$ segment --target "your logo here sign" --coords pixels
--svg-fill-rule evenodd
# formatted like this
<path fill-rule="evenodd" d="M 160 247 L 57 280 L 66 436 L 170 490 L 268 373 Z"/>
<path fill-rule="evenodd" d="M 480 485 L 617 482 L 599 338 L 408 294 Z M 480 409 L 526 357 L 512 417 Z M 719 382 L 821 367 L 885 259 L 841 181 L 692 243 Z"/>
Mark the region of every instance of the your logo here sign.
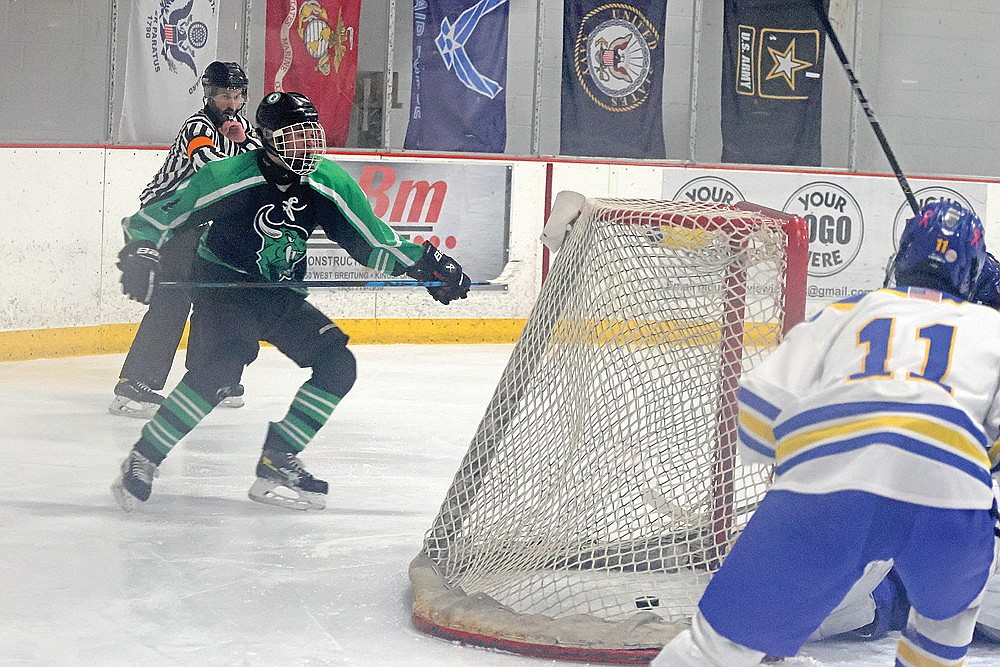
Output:
<path fill-rule="evenodd" d="M 896 249 L 897 240 L 905 220 L 913 215 L 894 178 L 834 173 L 755 170 L 663 169 L 662 191 L 663 198 L 719 204 L 731 204 L 742 199 L 800 216 L 807 222 L 809 235 L 807 300 L 825 303 L 881 287 L 887 260 Z M 986 186 L 984 182 L 910 178 L 910 183 L 919 204 L 940 200 L 954 201 L 982 216 L 986 213 Z"/>
<path fill-rule="evenodd" d="M 400 236 L 418 244 L 427 240 L 460 262 L 473 280 L 491 280 L 499 275 L 507 261 L 511 169 L 508 165 L 485 164 L 420 164 L 384 161 L 372 162 L 341 161 L 337 162 L 356 180 L 366 194 L 375 214 L 392 227 Z M 309 240 L 307 280 L 369 280 L 380 275 L 360 265 L 335 243 L 318 233 Z"/>

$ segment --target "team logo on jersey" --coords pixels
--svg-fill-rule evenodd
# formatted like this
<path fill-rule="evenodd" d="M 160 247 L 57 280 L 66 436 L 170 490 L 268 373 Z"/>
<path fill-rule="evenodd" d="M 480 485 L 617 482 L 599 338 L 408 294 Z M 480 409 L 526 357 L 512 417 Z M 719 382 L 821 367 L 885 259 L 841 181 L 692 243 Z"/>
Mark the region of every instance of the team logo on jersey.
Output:
<path fill-rule="evenodd" d="M 792 30 L 740 25 L 737 31 L 737 60 L 736 93 L 744 95 L 776 99 L 809 99 L 800 89 L 802 77 L 819 77 L 818 73 L 811 69 L 820 61 L 821 33 L 817 30 Z"/>
<path fill-rule="evenodd" d="M 745 198 L 738 188 L 730 182 L 724 179 L 712 176 L 702 176 L 694 179 L 682 185 L 670 199 L 677 201 L 684 201 L 711 204 L 722 204 L 731 205 L 744 200 Z"/>
<path fill-rule="evenodd" d="M 948 188 L 939 186 L 932 186 L 918 190 L 914 194 L 920 210 L 929 203 L 944 201 L 955 203 L 970 211 L 975 212 L 968 199 L 958 192 Z M 906 221 L 914 215 L 908 203 L 904 201 L 898 209 L 894 219 L 893 228 L 893 239 L 894 249 L 898 251 L 898 240 Z"/>
<path fill-rule="evenodd" d="M 211 2 L 208 7 L 195 9 L 195 0 L 160 0 L 157 12 L 146 17 L 145 37 L 150 41 L 152 52 L 152 61 L 155 72 L 159 72 L 164 65 L 172 72 L 191 77 L 192 85 L 188 92 L 194 92 L 200 81 L 195 60 L 196 52 L 208 43 L 210 35 L 209 25 L 198 19 L 198 14 L 205 12 L 215 13 L 215 1 Z"/>
<path fill-rule="evenodd" d="M 503 88 L 499 83 L 483 75 L 479 72 L 465 48 L 466 43 L 473 37 L 482 17 L 506 3 L 508 0 L 480 0 L 464 11 L 452 22 L 446 17 L 442 20 L 439 34 L 434 40 L 447 69 L 453 72 L 464 86 L 479 94 L 493 99 Z"/>
<path fill-rule="evenodd" d="M 632 7 L 617 3 L 600 6 L 585 15 L 578 30 L 573 52 L 574 69 L 578 81 L 591 100 L 602 109 L 615 112 L 632 111 L 646 102 L 650 94 L 651 52 L 660 47 L 660 33 L 642 12 Z"/>
<path fill-rule="evenodd" d="M 825 182 L 808 183 L 794 192 L 786 202 L 782 210 L 802 217 L 808 224 L 809 235 L 808 274 L 814 277 L 827 277 L 838 273 L 851 264 L 860 251 L 864 234 L 864 222 L 860 205 L 846 189 L 833 183 Z"/>
<path fill-rule="evenodd" d="M 305 229 L 293 224 L 296 212 L 306 208 L 305 204 L 299 204 L 299 198 L 292 196 L 281 204 L 284 221 L 273 221 L 272 216 L 276 208 L 274 204 L 263 205 L 256 213 L 254 219 L 254 229 L 261 238 L 261 246 L 257 253 L 257 265 L 261 274 L 269 281 L 289 280 L 293 278 L 296 266 L 306 255 L 307 241 L 308 235 Z"/>

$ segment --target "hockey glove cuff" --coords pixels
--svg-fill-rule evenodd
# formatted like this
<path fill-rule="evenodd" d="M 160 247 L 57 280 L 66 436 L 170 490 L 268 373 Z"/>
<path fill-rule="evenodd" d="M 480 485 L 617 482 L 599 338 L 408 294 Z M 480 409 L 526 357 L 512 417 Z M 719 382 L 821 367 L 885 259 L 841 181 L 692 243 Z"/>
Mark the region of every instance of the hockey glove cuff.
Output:
<path fill-rule="evenodd" d="M 435 300 L 446 305 L 453 300 L 466 298 L 471 286 L 471 280 L 463 271 L 461 265 L 454 259 L 437 250 L 428 240 L 423 243 L 424 254 L 418 262 L 408 270 L 407 274 L 419 281 L 436 282 L 443 282 L 443 285 L 427 287 L 428 291 Z"/>
<path fill-rule="evenodd" d="M 154 245 L 146 241 L 134 241 L 129 243 L 119 252 L 117 266 L 123 272 L 120 279 L 123 293 L 130 298 L 145 304 L 149 304 L 156 282 L 155 278 L 159 265 L 160 254 Z"/>

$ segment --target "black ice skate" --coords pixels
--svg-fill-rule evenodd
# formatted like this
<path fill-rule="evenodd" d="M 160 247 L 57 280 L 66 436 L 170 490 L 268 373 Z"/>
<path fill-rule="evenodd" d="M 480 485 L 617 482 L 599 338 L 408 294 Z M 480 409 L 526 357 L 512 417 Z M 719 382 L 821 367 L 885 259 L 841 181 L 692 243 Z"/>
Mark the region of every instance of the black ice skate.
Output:
<path fill-rule="evenodd" d="M 221 401 L 219 405 L 224 407 L 237 408 L 244 407 L 245 404 L 244 397 L 245 390 L 242 384 L 237 384 L 230 389 L 228 396 Z"/>
<path fill-rule="evenodd" d="M 315 478 L 307 472 L 294 454 L 265 449 L 257 464 L 256 471 L 257 479 L 250 488 L 248 495 L 250 499 L 259 502 L 299 510 L 324 509 L 328 486 L 327 482 Z"/>
<path fill-rule="evenodd" d="M 136 506 L 136 501 L 146 501 L 150 497 L 152 480 L 159 475 L 158 467 L 133 448 L 121 465 L 121 475 L 111 484 L 111 489 L 118 504 L 124 511 L 129 512 Z"/>
<path fill-rule="evenodd" d="M 115 397 L 109 408 L 109 413 L 113 415 L 124 416 L 146 419 L 151 419 L 164 400 L 162 395 L 153 390 L 144 381 L 121 379 L 114 389 Z"/>

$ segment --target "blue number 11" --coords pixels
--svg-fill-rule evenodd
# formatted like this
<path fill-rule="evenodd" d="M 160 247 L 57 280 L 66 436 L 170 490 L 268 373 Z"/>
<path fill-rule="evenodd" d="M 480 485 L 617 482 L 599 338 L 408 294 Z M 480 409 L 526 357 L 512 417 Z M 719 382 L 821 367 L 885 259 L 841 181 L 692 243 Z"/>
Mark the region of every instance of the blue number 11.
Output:
<path fill-rule="evenodd" d="M 918 328 L 916 338 L 924 340 L 926 345 L 923 366 L 919 373 L 907 372 L 907 379 L 923 380 L 937 384 L 950 394 L 953 388 L 943 382 L 950 370 L 955 330 L 953 326 L 938 324 Z M 849 376 L 850 380 L 857 380 L 893 377 L 893 372 L 888 369 L 893 328 L 895 323 L 893 318 L 875 318 L 868 322 L 858 333 L 858 345 L 865 345 L 868 351 L 862 361 L 862 370 Z"/>

